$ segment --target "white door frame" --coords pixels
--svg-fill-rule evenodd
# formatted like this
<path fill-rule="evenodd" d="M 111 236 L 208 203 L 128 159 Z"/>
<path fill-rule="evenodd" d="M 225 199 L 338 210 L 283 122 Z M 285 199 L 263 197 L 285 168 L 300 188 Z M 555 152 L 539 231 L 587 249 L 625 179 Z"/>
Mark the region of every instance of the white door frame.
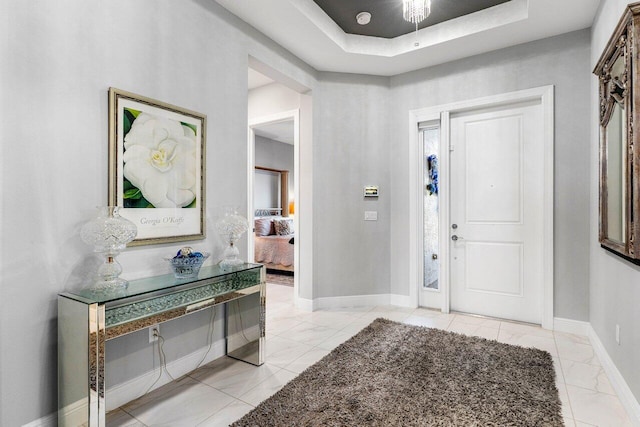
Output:
<path fill-rule="evenodd" d="M 424 274 L 422 267 L 423 217 L 422 190 L 422 148 L 419 143 L 418 125 L 422 122 L 433 121 L 440 121 L 439 195 L 440 245 L 440 261 L 439 290 L 441 294 L 442 311 L 447 314 L 450 310 L 449 217 L 450 189 L 449 185 L 450 157 L 450 114 L 461 112 L 534 100 L 540 100 L 543 112 L 544 157 L 543 161 L 544 175 L 543 218 L 544 236 L 543 274 L 544 280 L 542 302 L 542 328 L 553 329 L 553 295 L 554 289 L 553 266 L 553 215 L 554 175 L 554 85 L 540 87 L 409 111 L 409 186 L 410 192 L 409 211 L 410 215 L 409 262 L 410 273 L 409 294 L 410 299 L 417 307 Z"/>
<path fill-rule="evenodd" d="M 250 220 L 250 230 L 254 229 L 251 222 L 255 216 L 255 212 L 253 203 L 255 160 L 255 133 L 254 128 L 264 125 L 293 120 L 294 124 L 294 197 L 296 205 L 296 211 L 300 213 L 300 163 L 299 159 L 300 147 L 300 109 L 295 109 L 255 118 L 248 121 L 248 174 L 247 181 L 248 185 L 247 200 L 247 216 Z M 298 298 L 300 263 L 300 232 L 299 215 L 294 215 L 294 228 L 296 232 L 296 244 L 294 244 L 294 295 L 296 299 Z M 249 262 L 254 262 L 255 252 L 255 237 L 254 233 L 248 232 L 248 251 L 247 258 Z"/>

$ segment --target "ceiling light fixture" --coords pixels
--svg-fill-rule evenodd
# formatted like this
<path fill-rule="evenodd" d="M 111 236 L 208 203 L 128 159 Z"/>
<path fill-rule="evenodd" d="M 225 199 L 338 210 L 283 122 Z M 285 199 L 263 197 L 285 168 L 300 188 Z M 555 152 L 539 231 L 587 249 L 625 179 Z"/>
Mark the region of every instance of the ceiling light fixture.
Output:
<path fill-rule="evenodd" d="M 403 16 L 406 21 L 410 22 L 415 24 L 416 30 L 416 39 L 417 37 L 418 27 L 419 23 L 426 19 L 430 15 L 431 11 L 431 0 L 403 0 Z M 419 46 L 419 42 L 417 40 L 414 44 L 416 47 Z"/>
<path fill-rule="evenodd" d="M 416 24 L 416 26 L 430 15 L 431 9 L 431 0 L 403 0 L 403 16 L 406 21 Z"/>
<path fill-rule="evenodd" d="M 356 16 L 356 20 L 358 24 L 362 25 L 366 25 L 370 23 L 371 17 L 371 13 L 364 11 L 359 13 Z"/>

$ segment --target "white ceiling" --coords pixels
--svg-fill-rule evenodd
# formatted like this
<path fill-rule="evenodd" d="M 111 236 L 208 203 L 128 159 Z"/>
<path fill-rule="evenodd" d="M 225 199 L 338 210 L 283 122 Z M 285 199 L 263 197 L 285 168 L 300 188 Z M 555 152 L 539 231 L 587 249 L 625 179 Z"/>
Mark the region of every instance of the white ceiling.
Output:
<path fill-rule="evenodd" d="M 264 86 L 269 84 L 274 83 L 274 80 L 256 71 L 251 68 L 248 68 L 248 89 L 250 90 Z"/>
<path fill-rule="evenodd" d="M 347 34 L 333 21 L 329 18 L 313 0 L 216 0 L 219 4 L 281 45 L 319 71 L 327 71 L 390 76 L 502 48 L 590 27 L 601 0 L 514 0 L 471 14 L 425 28 L 418 32 L 389 39 Z"/>
<path fill-rule="evenodd" d="M 293 120 L 284 121 L 262 125 L 253 128 L 255 134 L 272 140 L 293 145 L 294 143 L 294 124 Z"/>

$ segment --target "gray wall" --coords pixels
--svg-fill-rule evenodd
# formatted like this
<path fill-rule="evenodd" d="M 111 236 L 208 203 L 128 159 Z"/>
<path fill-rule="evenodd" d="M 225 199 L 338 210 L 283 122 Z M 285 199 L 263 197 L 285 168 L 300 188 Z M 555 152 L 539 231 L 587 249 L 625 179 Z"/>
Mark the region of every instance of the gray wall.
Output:
<path fill-rule="evenodd" d="M 315 233 L 314 238 L 314 298 L 356 295 L 389 294 L 389 226 L 391 193 L 389 189 L 389 158 L 391 145 L 389 135 L 389 97 L 388 78 L 345 74 L 319 73 L 319 83 L 314 95 L 314 210 L 313 217 Z M 373 200 L 364 200 L 363 187 L 367 185 L 379 185 L 381 197 Z M 364 210 L 378 211 L 378 221 L 364 221 Z"/>
<path fill-rule="evenodd" d="M 294 146 L 290 144 L 284 143 L 259 136 L 255 136 L 255 165 L 265 167 L 281 170 L 285 170 L 289 171 L 288 180 L 288 185 L 289 199 L 293 199 L 294 193 Z M 278 178 L 278 187 L 281 184 Z M 278 204 L 271 206 L 276 208 Z M 254 208 L 260 208 L 256 204 Z M 277 201 L 277 193 L 276 198 Z"/>
<path fill-rule="evenodd" d="M 637 365 L 640 360 L 640 312 L 638 308 L 640 302 L 640 268 L 602 249 L 598 241 L 598 151 L 599 141 L 598 118 L 598 85 L 596 76 L 590 76 L 591 97 L 590 104 L 590 131 L 591 177 L 590 181 L 591 199 L 590 249 L 591 253 L 590 274 L 590 322 L 609 355 L 622 375 L 635 396 L 636 400 L 640 400 L 640 370 Z M 627 2 L 623 0 L 604 0 L 601 5 L 600 11 L 594 22 L 592 29 L 591 69 L 593 69 L 623 12 Z M 620 346 L 615 341 L 615 326 L 620 325 Z"/>
<path fill-rule="evenodd" d="M 52 413 L 56 409 L 57 293 L 82 284 L 89 276 L 84 266 L 91 250 L 79 240 L 79 227 L 95 215 L 95 206 L 107 203 L 107 92 L 109 85 L 207 114 L 207 211 L 211 218 L 222 205 L 235 205 L 246 212 L 247 164 L 247 70 L 250 55 L 311 89 L 315 84 L 315 71 L 223 9 L 215 1 L 119 0 L 106 2 L 71 0 L 61 4 L 44 0 L 8 0 L 0 3 L 2 21 L 0 43 L 0 108 L 3 122 L 0 131 L 2 193 L 0 215 L 2 250 L 0 277 L 0 426 L 19 426 Z M 107 381 L 110 385 L 152 369 L 154 354 L 144 331 L 108 343 Z M 167 340 L 164 348 L 171 361 L 207 345 L 208 312 L 173 322 L 162 328 Z M 170 272 L 161 257 L 174 252 L 181 244 L 132 247 L 119 257 L 126 279 Z M 188 243 L 212 252 L 211 263 L 221 256 L 222 245 L 210 224 L 206 240 Z M 242 238 L 241 250 L 246 253 L 246 238 Z"/>
<path fill-rule="evenodd" d="M 589 138 L 589 94 L 590 70 L 589 59 L 590 39 L 588 29 L 513 47 L 397 76 L 391 78 L 392 156 L 390 156 L 392 208 L 391 229 L 391 294 L 408 295 L 409 214 L 406 208 L 409 204 L 408 171 L 409 110 L 546 85 L 555 85 L 555 153 L 554 242 L 555 316 L 579 320 L 589 320 L 589 297 L 588 293 L 589 273 L 589 191 L 588 187 L 590 154 L 585 145 Z M 526 159 L 531 162 L 537 162 L 541 159 Z"/>

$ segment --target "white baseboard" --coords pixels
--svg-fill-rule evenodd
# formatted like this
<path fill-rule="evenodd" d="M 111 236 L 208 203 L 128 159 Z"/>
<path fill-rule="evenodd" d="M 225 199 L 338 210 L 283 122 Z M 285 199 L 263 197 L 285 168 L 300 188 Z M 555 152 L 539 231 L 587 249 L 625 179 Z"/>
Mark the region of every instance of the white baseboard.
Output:
<path fill-rule="evenodd" d="M 608 377 L 622 404 L 625 408 L 630 418 L 633 425 L 640 426 L 640 404 L 632 392 L 603 345 L 593 327 L 589 323 L 588 330 L 588 336 L 596 354 L 598 357 Z"/>
<path fill-rule="evenodd" d="M 417 306 L 414 300 L 414 299 L 407 295 L 404 295 L 390 294 L 390 302 L 389 300 L 390 305 L 398 306 L 402 307 L 417 308 Z"/>
<path fill-rule="evenodd" d="M 40 418 L 22 426 L 23 427 L 57 427 L 57 413 L 53 413 L 46 416 Z"/>
<path fill-rule="evenodd" d="M 585 321 L 580 321 L 569 319 L 555 317 L 553 324 L 553 330 L 556 331 L 574 334 L 586 336 L 588 335 L 590 327 L 590 323 Z"/>
<path fill-rule="evenodd" d="M 306 311 L 314 311 L 320 309 L 328 309 L 367 306 L 390 305 L 394 305 L 404 307 L 415 307 L 415 304 L 409 296 L 392 294 L 379 294 L 375 295 L 359 295 L 335 297 L 317 298 L 312 300 L 310 299 L 296 298 L 295 302 L 295 306 L 300 309 Z"/>
<path fill-rule="evenodd" d="M 390 294 L 380 294 L 378 295 L 362 295 L 348 296 L 334 297 L 318 298 L 313 300 L 313 310 L 322 309 L 327 309 L 351 307 L 365 306 L 390 305 Z"/>
<path fill-rule="evenodd" d="M 294 304 L 296 308 L 298 308 L 301 310 L 310 312 L 313 311 L 314 307 L 313 302 L 314 304 L 314 300 L 310 299 L 306 299 L 298 297 L 299 298 L 295 298 Z"/>
<path fill-rule="evenodd" d="M 67 421 L 67 425 L 75 426 L 79 426 L 83 424 L 86 420 L 85 418 L 88 410 L 88 399 L 84 398 L 69 405 L 59 410 L 63 415 L 63 419 Z"/>
<path fill-rule="evenodd" d="M 117 408 L 143 395 L 156 380 L 160 374 L 160 366 L 154 370 L 120 384 L 108 387 L 106 393 L 107 412 Z M 167 363 L 167 369 L 172 376 L 176 379 L 194 370 L 207 351 L 207 347 L 205 347 L 173 361 Z M 201 364 L 201 366 L 225 355 L 225 339 L 214 342 L 209 352 Z M 159 379 L 149 391 L 154 390 L 172 381 L 172 380 L 163 370 Z"/>

